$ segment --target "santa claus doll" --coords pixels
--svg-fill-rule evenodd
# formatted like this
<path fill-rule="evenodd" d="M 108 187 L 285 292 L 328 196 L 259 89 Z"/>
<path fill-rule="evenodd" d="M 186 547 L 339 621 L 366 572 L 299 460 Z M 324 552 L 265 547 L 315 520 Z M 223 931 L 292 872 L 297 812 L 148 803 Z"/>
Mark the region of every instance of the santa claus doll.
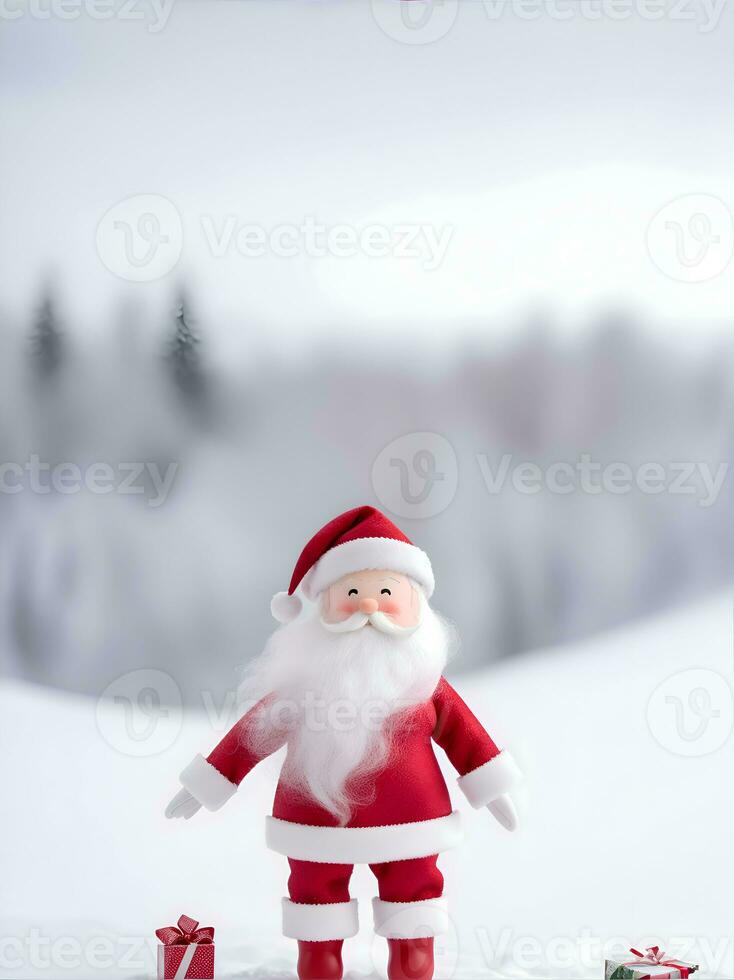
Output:
<path fill-rule="evenodd" d="M 349 883 L 354 864 L 368 864 L 376 877 L 379 896 L 373 900 L 375 932 L 389 942 L 388 975 L 392 980 L 429 980 L 433 975 L 433 938 L 446 930 L 448 917 L 437 856 L 461 840 L 461 815 L 454 809 L 432 745 L 439 744 L 459 774 L 458 786 L 474 808 L 486 807 L 508 831 L 516 827 L 516 813 L 509 792 L 521 774 L 509 753 L 501 751 L 442 674 L 453 644 L 452 628 L 429 605 L 435 581 L 429 557 L 375 508 L 363 505 L 334 518 L 312 537 L 298 558 L 288 592 L 275 595 L 270 606 L 280 625 L 250 670 L 247 683 L 253 706 L 205 759 L 198 755 L 181 773 L 182 788 L 167 807 L 166 816 L 191 818 L 201 807 L 215 812 L 235 794 L 241 781 L 258 762 L 285 745 L 287 750 L 266 831 L 267 846 L 289 859 L 290 875 L 283 910 L 283 934 L 298 941 L 298 974 L 301 980 L 328 980 L 342 978 L 342 942 L 358 932 L 357 902 L 349 896 Z"/>

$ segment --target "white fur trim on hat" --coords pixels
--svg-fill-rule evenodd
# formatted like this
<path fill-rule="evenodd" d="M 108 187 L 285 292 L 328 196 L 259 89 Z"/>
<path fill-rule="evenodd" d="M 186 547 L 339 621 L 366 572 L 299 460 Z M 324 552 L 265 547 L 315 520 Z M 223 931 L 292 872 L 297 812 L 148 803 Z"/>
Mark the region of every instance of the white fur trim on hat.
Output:
<path fill-rule="evenodd" d="M 502 751 L 486 763 L 466 774 L 458 779 L 458 785 L 471 805 L 476 809 L 482 808 L 510 790 L 522 779 L 522 774 L 513 757 L 506 751 Z"/>
<path fill-rule="evenodd" d="M 286 592 L 278 592 L 271 598 L 271 613 L 276 620 L 282 624 L 286 624 L 296 619 L 302 608 L 302 603 L 300 599 L 297 595 L 290 595 Z"/>
<path fill-rule="evenodd" d="M 383 537 L 371 537 L 351 540 L 335 547 L 325 553 L 304 577 L 302 587 L 307 597 L 313 599 L 326 588 L 347 574 L 366 570 L 383 569 L 402 573 L 415 580 L 429 599 L 434 590 L 435 582 L 430 560 L 425 552 L 414 545 L 396 539 Z"/>
<path fill-rule="evenodd" d="M 373 899 L 374 928 L 377 935 L 391 939 L 409 939 L 426 938 L 445 934 L 449 929 L 449 919 L 446 898 L 441 897 L 411 902 L 391 902 L 377 898 Z"/>
<path fill-rule="evenodd" d="M 207 810 L 215 811 L 222 807 L 237 791 L 237 786 L 231 782 L 210 763 L 199 754 L 194 758 L 180 774 L 180 782 Z"/>
<path fill-rule="evenodd" d="M 329 827 L 300 824 L 270 816 L 266 818 L 266 844 L 269 849 L 294 859 L 319 863 L 372 864 L 418 858 L 440 853 L 458 844 L 462 839 L 461 817 L 458 811 L 442 817 L 399 824 L 353 828 L 345 827 Z"/>
<path fill-rule="evenodd" d="M 294 902 L 289 899 L 282 899 L 282 927 L 284 936 L 301 941 L 326 941 L 350 938 L 356 935 L 359 930 L 357 901 L 353 899 L 342 903 L 308 904 Z"/>

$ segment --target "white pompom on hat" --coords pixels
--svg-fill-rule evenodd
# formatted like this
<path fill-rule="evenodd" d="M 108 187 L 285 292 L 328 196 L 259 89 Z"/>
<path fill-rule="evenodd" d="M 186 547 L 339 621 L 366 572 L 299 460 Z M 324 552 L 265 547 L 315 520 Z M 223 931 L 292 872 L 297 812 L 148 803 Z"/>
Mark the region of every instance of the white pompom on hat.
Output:
<path fill-rule="evenodd" d="M 301 599 L 295 595 L 291 595 L 287 592 L 278 592 L 272 597 L 270 607 L 273 618 L 281 624 L 286 624 L 296 619 L 303 607 Z"/>

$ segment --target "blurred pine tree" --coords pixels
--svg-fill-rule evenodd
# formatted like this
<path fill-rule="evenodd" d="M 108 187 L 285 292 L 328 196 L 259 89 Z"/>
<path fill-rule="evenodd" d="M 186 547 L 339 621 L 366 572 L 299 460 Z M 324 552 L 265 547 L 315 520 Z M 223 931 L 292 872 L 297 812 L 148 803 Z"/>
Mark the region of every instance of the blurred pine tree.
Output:
<path fill-rule="evenodd" d="M 173 335 L 169 343 L 167 358 L 175 385 L 185 400 L 197 408 L 201 407 L 205 399 L 206 381 L 200 351 L 201 339 L 193 326 L 187 299 L 183 294 L 177 303 L 174 324 Z"/>
<path fill-rule="evenodd" d="M 31 337 L 31 349 L 36 373 L 39 378 L 44 380 L 56 374 L 63 359 L 63 337 L 58 318 L 55 301 L 50 290 L 46 290 L 43 294 L 32 328 Z"/>

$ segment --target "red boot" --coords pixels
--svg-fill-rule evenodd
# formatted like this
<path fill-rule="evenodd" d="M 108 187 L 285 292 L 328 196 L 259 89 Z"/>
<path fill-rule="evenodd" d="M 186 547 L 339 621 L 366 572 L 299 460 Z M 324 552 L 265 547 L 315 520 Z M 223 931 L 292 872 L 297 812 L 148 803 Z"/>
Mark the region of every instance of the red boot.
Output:
<path fill-rule="evenodd" d="M 297 969 L 299 980 L 341 980 L 343 975 L 342 956 L 343 940 L 330 940 L 328 941 L 298 941 L 299 952 Z"/>
<path fill-rule="evenodd" d="M 434 969 L 433 947 L 434 941 L 432 937 L 408 940 L 388 939 L 389 954 L 388 965 L 388 980 L 432 980 Z"/>

